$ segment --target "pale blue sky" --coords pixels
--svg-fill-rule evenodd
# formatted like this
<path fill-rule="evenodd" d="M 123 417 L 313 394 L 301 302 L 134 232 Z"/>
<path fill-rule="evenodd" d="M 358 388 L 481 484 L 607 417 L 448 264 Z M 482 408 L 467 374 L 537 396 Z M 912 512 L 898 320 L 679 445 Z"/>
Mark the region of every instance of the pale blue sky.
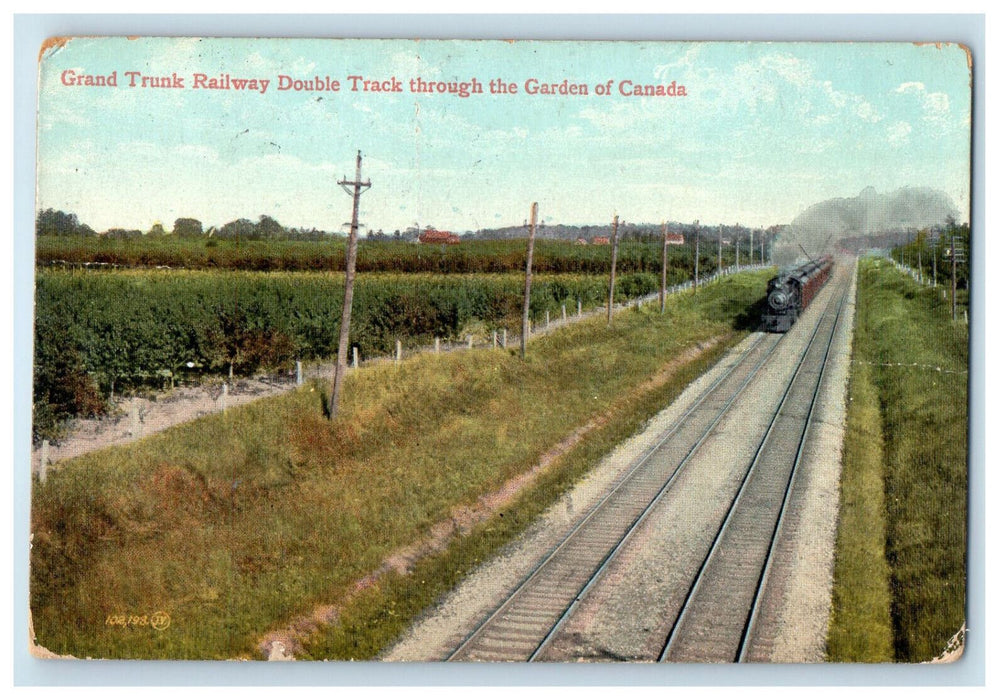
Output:
<path fill-rule="evenodd" d="M 98 231 L 114 226 L 147 230 L 153 223 L 190 215 L 211 226 L 268 213 L 285 225 L 337 230 L 350 217 L 350 200 L 335 183 L 352 172 L 357 148 L 364 153 L 364 176 L 374 182 L 360 204 L 363 225 L 387 231 L 419 224 L 460 231 L 522 222 L 535 199 L 546 223 L 601 223 L 616 213 L 631 222 L 670 220 L 767 225 L 791 222 L 803 209 L 823 199 L 854 196 L 869 185 L 884 193 L 905 186 L 928 186 L 946 191 L 967 220 L 970 195 L 970 78 L 965 51 L 956 46 L 833 43 L 479 42 L 236 39 L 198 40 L 160 39 L 76 39 L 46 55 L 40 71 L 38 207 L 70 210 Z M 612 96 L 563 97 L 524 95 L 523 83 L 530 76 L 545 82 L 615 83 Z M 265 94 L 191 89 L 194 72 L 271 80 Z M 449 81 L 479 79 L 487 93 L 466 98 L 408 93 L 409 78 Z M 625 98 L 616 93 L 619 81 L 685 85 L 686 97 Z M 277 91 L 280 73 L 300 79 L 329 75 L 343 82 L 340 93 Z M 392 95 L 350 91 L 346 75 L 402 79 L 406 92 Z M 186 89 L 129 89 L 125 71 L 182 76 Z M 95 75 L 118 73 L 119 88 L 67 87 L 59 79 L 67 69 Z M 488 95 L 488 82 L 497 76 L 518 84 L 517 96 Z"/>

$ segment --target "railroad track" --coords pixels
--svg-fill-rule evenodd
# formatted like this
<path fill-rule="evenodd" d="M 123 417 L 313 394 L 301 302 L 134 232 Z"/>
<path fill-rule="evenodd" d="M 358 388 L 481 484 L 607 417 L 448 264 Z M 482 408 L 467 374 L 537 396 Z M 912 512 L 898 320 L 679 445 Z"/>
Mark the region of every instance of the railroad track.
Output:
<path fill-rule="evenodd" d="M 547 653 L 556 635 L 672 486 L 696 453 L 770 358 L 784 336 L 762 336 L 676 421 L 609 491 L 474 630 L 448 655 L 447 660 L 492 661 L 558 660 Z M 771 549 L 787 502 L 821 378 L 845 295 L 833 293 L 782 399 L 713 542 L 662 645 L 648 657 L 655 660 L 742 660 L 752 621 L 756 618 L 761 586 L 771 558 Z M 730 586 L 737 555 L 745 568 L 744 585 Z M 739 614 L 737 604 L 716 603 L 720 594 L 747 601 Z M 789 451 L 791 468 L 768 467 Z M 748 527 L 756 527 L 757 536 L 746 537 Z M 799 445 L 790 450 L 794 429 Z M 715 616 L 716 612 L 731 619 L 730 625 Z M 766 497 L 779 505 L 764 507 Z M 710 634 L 724 639 L 709 644 Z"/>
<path fill-rule="evenodd" d="M 662 661 L 717 662 L 746 660 L 780 529 L 802 459 L 809 429 L 846 296 L 835 291 L 827 311 L 822 315 L 752 460 L 742 483 L 708 551 L 658 657 Z"/>
<path fill-rule="evenodd" d="M 448 660 L 498 661 L 505 660 L 534 660 L 552 636 L 650 511 L 743 390 L 772 355 L 781 338 L 762 336 L 708 389 L 692 403 L 683 416 L 662 434 L 653 448 L 640 458 L 599 503 L 586 514 L 560 543 L 516 586 L 503 603 L 479 624 L 449 656 Z"/>

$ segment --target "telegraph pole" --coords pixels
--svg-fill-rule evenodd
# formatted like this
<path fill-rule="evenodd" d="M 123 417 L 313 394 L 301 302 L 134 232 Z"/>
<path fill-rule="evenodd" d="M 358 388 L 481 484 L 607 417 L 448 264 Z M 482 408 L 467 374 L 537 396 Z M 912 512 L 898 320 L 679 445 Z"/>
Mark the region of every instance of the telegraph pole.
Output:
<path fill-rule="evenodd" d="M 753 266 L 753 229 L 749 229 L 749 259 L 748 264 Z"/>
<path fill-rule="evenodd" d="M 697 293 L 699 270 L 699 221 L 695 220 L 693 224 L 695 232 L 695 257 L 694 266 L 693 289 L 693 294 Z"/>
<path fill-rule="evenodd" d="M 718 276 L 722 276 L 722 242 L 723 228 L 721 223 L 718 228 L 718 263 L 717 272 Z"/>
<path fill-rule="evenodd" d="M 610 327 L 613 317 L 613 308 L 617 258 L 618 228 L 618 216 L 614 215 L 611 245 L 612 254 L 611 261 L 611 267 L 609 283 L 609 293 L 607 313 L 607 323 Z"/>
<path fill-rule="evenodd" d="M 740 240 L 739 236 L 735 235 L 734 239 L 735 257 L 735 262 L 734 271 L 735 273 L 739 271 L 739 245 Z"/>
<path fill-rule="evenodd" d="M 929 242 L 932 249 L 932 286 L 937 286 L 937 265 L 936 250 L 938 242 L 938 238 L 934 239 L 931 231 L 929 234 Z"/>
<path fill-rule="evenodd" d="M 665 310 L 666 294 L 667 259 L 668 244 L 667 237 L 667 228 L 666 221 L 662 223 L 662 268 L 660 294 L 660 313 L 663 314 Z"/>
<path fill-rule="evenodd" d="M 761 264 L 764 265 L 765 263 L 765 252 L 764 248 L 765 240 L 765 232 L 761 230 L 760 234 L 761 258 Z"/>
<path fill-rule="evenodd" d="M 957 285 L 956 264 L 957 260 L 956 247 L 956 237 L 951 229 L 951 249 L 952 271 L 952 318 L 955 322 L 957 318 L 956 291 Z"/>
<path fill-rule="evenodd" d="M 359 150 L 356 161 L 356 173 L 354 181 L 342 180 L 337 183 L 353 198 L 352 216 L 346 254 L 346 274 L 344 298 L 335 375 L 329 405 L 329 420 L 334 421 L 337 415 L 340 395 L 346 369 L 347 357 L 356 263 L 359 202 L 361 193 L 371 187 L 371 180 L 361 181 L 362 156 Z"/>
<path fill-rule="evenodd" d="M 531 209 L 531 220 L 529 228 L 524 295 L 522 318 L 521 355 L 523 360 L 526 356 L 526 348 L 530 330 L 529 315 L 530 298 L 531 294 L 532 266 L 534 239 L 536 230 L 538 210 L 538 202 L 533 202 Z"/>

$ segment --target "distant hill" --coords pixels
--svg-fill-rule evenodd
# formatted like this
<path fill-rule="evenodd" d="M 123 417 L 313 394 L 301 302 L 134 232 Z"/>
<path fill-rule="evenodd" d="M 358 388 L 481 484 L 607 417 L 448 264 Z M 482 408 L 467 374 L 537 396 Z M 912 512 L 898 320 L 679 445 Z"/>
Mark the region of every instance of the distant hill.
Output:
<path fill-rule="evenodd" d="M 600 236 L 610 236 L 612 229 L 611 223 L 578 226 L 559 224 L 539 224 L 536 230 L 536 236 L 540 239 L 549 239 L 575 241 L 582 238 L 587 241 Z M 525 239 L 529 233 L 526 225 L 488 229 L 482 229 L 464 234 L 466 238 L 489 240 L 506 239 Z M 619 230 L 620 239 L 659 237 L 661 229 L 660 224 L 632 223 L 621 222 Z M 684 223 L 668 223 L 668 232 L 679 232 L 687 228 Z"/>

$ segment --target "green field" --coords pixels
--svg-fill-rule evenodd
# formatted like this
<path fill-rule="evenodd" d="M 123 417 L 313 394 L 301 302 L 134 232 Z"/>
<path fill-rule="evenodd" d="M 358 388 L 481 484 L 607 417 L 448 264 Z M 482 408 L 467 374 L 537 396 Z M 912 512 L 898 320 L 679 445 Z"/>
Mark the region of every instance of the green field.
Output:
<path fill-rule="evenodd" d="M 331 424 L 323 414 L 324 387 L 313 385 L 174 428 L 127 446 L 101 451 L 61 464 L 32 492 L 31 606 L 38 642 L 55 652 L 79 656 L 143 658 L 253 658 L 261 635 L 324 603 L 342 607 L 338 624 L 320 631 L 305 646 L 311 658 L 360 658 L 372 656 L 393 639 L 419 611 L 531 521 L 600 457 L 629 435 L 745 333 L 752 308 L 762 297 L 769 272 L 745 274 L 672 299 L 664 316 L 651 305 L 618 314 L 611 328 L 598 316 L 535 340 L 525 362 L 514 351 L 486 350 L 414 357 L 397 368 L 390 364 L 367 366 L 349 375 L 339 420 Z M 362 594 L 353 595 L 353 583 L 375 569 L 390 552 L 415 541 L 459 504 L 470 503 L 535 465 L 545 452 L 592 419 L 600 425 L 495 517 L 406 575 L 386 574 Z M 653 386 L 646 383 L 681 354 L 712 338 L 717 342 Z M 158 610 L 170 614 L 171 626 L 159 631 L 144 623 Z"/>
<path fill-rule="evenodd" d="M 239 240 L 152 234 L 134 237 L 67 235 L 39 235 L 36 240 L 36 312 L 33 390 L 33 441 L 60 439 L 69 419 L 102 415 L 111 408 L 111 396 L 141 389 L 173 386 L 176 382 L 268 371 L 290 371 L 296 360 L 332 360 L 342 307 L 345 240 Z M 467 240 L 457 245 L 423 245 L 397 240 L 365 240 L 360 243 L 350 344 L 363 360 L 392 353 L 399 340 L 405 349 L 433 344 L 434 338 L 457 342 L 470 334 L 476 343 L 488 341 L 495 329 L 519 332 L 526 250 L 524 240 Z M 530 315 L 532 325 L 543 322 L 547 312 L 557 319 L 563 306 L 572 314 L 580 302 L 586 310 L 606 302 L 611 250 L 608 245 L 582 245 L 548 239 L 536 242 Z M 660 243 L 626 240 L 619 245 L 616 303 L 657 291 L 661 267 Z M 667 281 L 669 287 L 690 279 L 695 270 L 691 246 L 669 247 Z M 717 267 L 711 242 L 701 244 L 700 274 L 708 274 Z"/>
<path fill-rule="evenodd" d="M 941 654 L 965 621 L 968 401 L 968 324 L 951 321 L 949 308 L 940 291 L 921 286 L 886 262 L 871 258 L 860 261 L 857 317 L 849 398 L 831 629 L 828 641 L 829 658 L 842 661 L 927 661 Z"/>
<path fill-rule="evenodd" d="M 330 359 L 336 351 L 345 277 L 334 273 L 274 273 L 167 270 L 96 271 L 39 270 L 36 281 L 35 366 L 35 439 L 54 436 L 62 419 L 102 412 L 110 393 L 210 376 L 246 375 L 261 370 L 291 370 L 296 360 Z M 397 339 L 407 348 L 432 344 L 435 337 L 457 341 L 472 333 L 476 342 L 485 343 L 495 329 L 519 330 L 524 278 L 521 274 L 462 275 L 361 273 L 355 287 L 351 342 L 362 360 L 393 353 Z M 603 275 L 538 275 L 532 285 L 531 323 L 544 323 L 546 312 L 559 319 L 563 304 L 572 315 L 580 302 L 585 310 L 606 303 L 608 281 Z M 619 275 L 616 302 L 657 291 L 658 277 L 646 272 Z"/>
<path fill-rule="evenodd" d="M 242 241 L 150 235 L 131 239 L 111 238 L 100 236 L 62 236 L 42 235 L 36 239 L 36 261 L 38 265 L 99 263 L 127 267 L 149 267 L 164 266 L 189 269 L 270 271 L 339 271 L 345 269 L 345 238 L 324 241 L 257 240 Z M 367 242 L 364 238 L 358 248 L 357 270 L 361 272 L 481 274 L 523 272 L 526 262 L 526 240 L 473 240 L 454 245 L 429 245 L 398 241 Z M 605 274 L 610 268 L 611 248 L 607 245 L 577 245 L 569 241 L 540 239 L 535 242 L 534 268 L 537 273 Z M 662 265 L 660 242 L 619 241 L 619 271 L 628 273 L 639 272 L 659 274 Z M 693 273 L 694 249 L 690 246 L 669 246 L 668 261 L 671 278 L 687 279 Z M 716 245 L 710 240 L 701 244 L 700 274 L 707 274 L 716 269 Z M 748 264 L 748 246 L 741 245 L 740 264 Z M 732 249 L 724 264 L 734 263 Z"/>

